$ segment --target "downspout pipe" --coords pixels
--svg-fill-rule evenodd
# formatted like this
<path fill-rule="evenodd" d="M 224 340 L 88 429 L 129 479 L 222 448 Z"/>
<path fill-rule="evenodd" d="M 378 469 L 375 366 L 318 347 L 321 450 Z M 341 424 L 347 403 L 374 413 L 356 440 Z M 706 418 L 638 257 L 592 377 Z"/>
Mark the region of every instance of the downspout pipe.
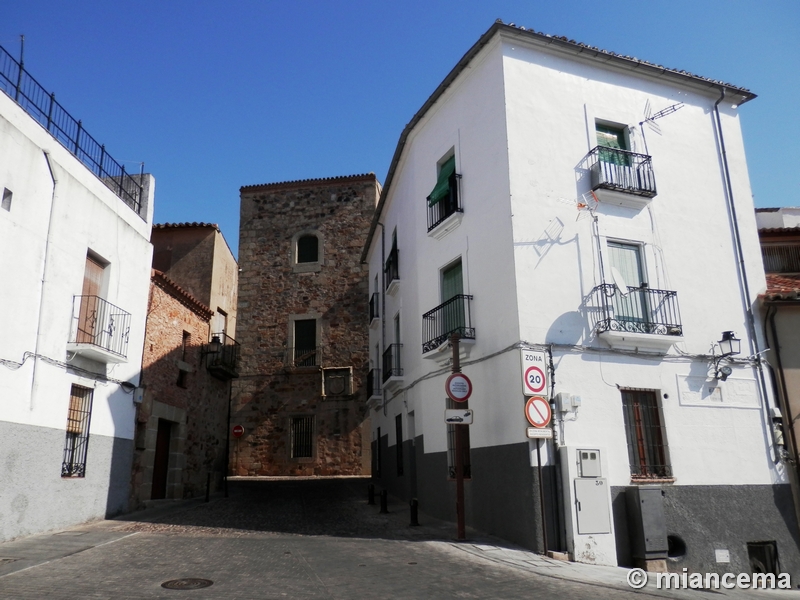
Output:
<path fill-rule="evenodd" d="M 726 93 L 726 86 L 720 86 L 720 96 L 714 105 L 714 118 L 720 149 L 720 155 L 725 183 L 725 193 L 732 225 L 732 231 L 740 280 L 742 285 L 742 300 L 747 319 L 749 344 L 751 355 L 756 357 L 756 368 L 758 376 L 758 390 L 765 407 L 767 423 L 775 455 L 774 464 L 780 462 L 775 436 L 771 423 L 770 406 L 757 337 L 754 315 L 750 301 L 750 293 L 736 209 L 734 200 L 733 191 L 719 108 L 719 104 L 724 100 Z"/>
<path fill-rule="evenodd" d="M 51 249 L 51 235 L 54 219 L 54 209 L 58 188 L 58 181 L 51 160 L 49 152 L 43 151 L 44 157 L 52 183 L 51 199 L 42 269 L 36 336 L 32 370 L 30 404 L 30 409 L 33 410 L 35 406 L 35 398 L 37 386 L 37 369 L 40 346 L 40 341 L 44 326 L 43 317 L 45 302 L 45 292 L 47 280 L 48 267 Z"/>
<path fill-rule="evenodd" d="M 382 405 L 384 416 L 387 416 L 386 395 L 386 391 L 383 384 L 383 358 L 385 350 L 386 305 L 385 294 L 386 296 L 385 281 L 385 227 L 383 223 L 377 221 L 377 225 L 381 227 L 381 288 L 380 292 L 381 304 L 381 346 L 380 355 L 378 358 L 378 363 L 381 380 L 381 387 Z M 380 438 L 376 441 L 380 446 Z"/>

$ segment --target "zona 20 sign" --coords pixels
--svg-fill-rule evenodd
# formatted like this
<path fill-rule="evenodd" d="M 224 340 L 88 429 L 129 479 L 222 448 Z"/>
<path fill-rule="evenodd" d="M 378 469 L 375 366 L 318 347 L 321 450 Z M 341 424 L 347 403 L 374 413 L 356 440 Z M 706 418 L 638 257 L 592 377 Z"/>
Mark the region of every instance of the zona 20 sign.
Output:
<path fill-rule="evenodd" d="M 544 352 L 521 349 L 521 360 L 523 379 L 523 394 L 527 396 L 540 395 L 544 396 L 548 395 L 547 388 L 547 369 L 546 356 Z"/>

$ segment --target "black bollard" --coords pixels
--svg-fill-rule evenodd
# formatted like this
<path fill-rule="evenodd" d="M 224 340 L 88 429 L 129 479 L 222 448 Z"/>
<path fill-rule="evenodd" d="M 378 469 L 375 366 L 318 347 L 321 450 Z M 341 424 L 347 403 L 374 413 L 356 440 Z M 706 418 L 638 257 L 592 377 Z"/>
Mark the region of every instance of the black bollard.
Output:
<path fill-rule="evenodd" d="M 388 493 L 385 489 L 380 492 L 380 513 L 389 513 L 387 506 L 388 498 Z"/>
<path fill-rule="evenodd" d="M 419 526 L 418 517 L 418 501 L 415 497 L 410 500 L 410 526 Z"/>
<path fill-rule="evenodd" d="M 375 485 L 370 483 L 368 486 L 368 504 L 370 505 L 374 505 L 375 503 Z"/>

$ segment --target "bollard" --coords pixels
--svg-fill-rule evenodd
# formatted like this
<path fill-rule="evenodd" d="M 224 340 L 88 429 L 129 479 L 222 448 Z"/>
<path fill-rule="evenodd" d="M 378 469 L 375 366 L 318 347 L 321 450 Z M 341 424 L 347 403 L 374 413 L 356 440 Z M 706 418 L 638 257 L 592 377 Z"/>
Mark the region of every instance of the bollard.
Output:
<path fill-rule="evenodd" d="M 210 492 L 211 478 L 211 474 L 209 471 L 207 474 L 207 482 L 206 489 L 205 502 L 209 502 L 210 500 Z"/>
<path fill-rule="evenodd" d="M 410 526 L 419 526 L 418 517 L 418 502 L 417 498 L 412 498 L 410 501 Z"/>
<path fill-rule="evenodd" d="M 380 513 L 389 513 L 387 506 L 388 498 L 388 493 L 385 489 L 380 492 Z"/>
<path fill-rule="evenodd" d="M 374 505 L 375 503 L 375 485 L 370 483 L 368 486 L 368 504 L 370 505 Z"/>

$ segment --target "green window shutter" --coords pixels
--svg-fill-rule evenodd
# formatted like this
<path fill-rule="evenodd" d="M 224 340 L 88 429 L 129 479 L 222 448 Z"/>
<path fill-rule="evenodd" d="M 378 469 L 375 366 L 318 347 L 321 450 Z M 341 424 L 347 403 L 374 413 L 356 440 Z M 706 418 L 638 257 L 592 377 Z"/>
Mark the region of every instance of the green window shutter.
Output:
<path fill-rule="evenodd" d="M 597 142 L 598 146 L 616 149 L 626 150 L 625 142 L 624 131 L 616 128 L 598 125 L 596 127 Z"/>
<path fill-rule="evenodd" d="M 450 189 L 449 182 L 450 177 L 455 173 L 455 155 L 446 161 L 441 167 L 436 185 L 435 186 L 430 194 L 427 198 L 429 206 L 433 206 L 449 194 Z"/>
<path fill-rule="evenodd" d="M 456 264 L 442 272 L 442 301 L 445 302 L 458 295 L 463 294 L 462 264 L 459 260 Z"/>

